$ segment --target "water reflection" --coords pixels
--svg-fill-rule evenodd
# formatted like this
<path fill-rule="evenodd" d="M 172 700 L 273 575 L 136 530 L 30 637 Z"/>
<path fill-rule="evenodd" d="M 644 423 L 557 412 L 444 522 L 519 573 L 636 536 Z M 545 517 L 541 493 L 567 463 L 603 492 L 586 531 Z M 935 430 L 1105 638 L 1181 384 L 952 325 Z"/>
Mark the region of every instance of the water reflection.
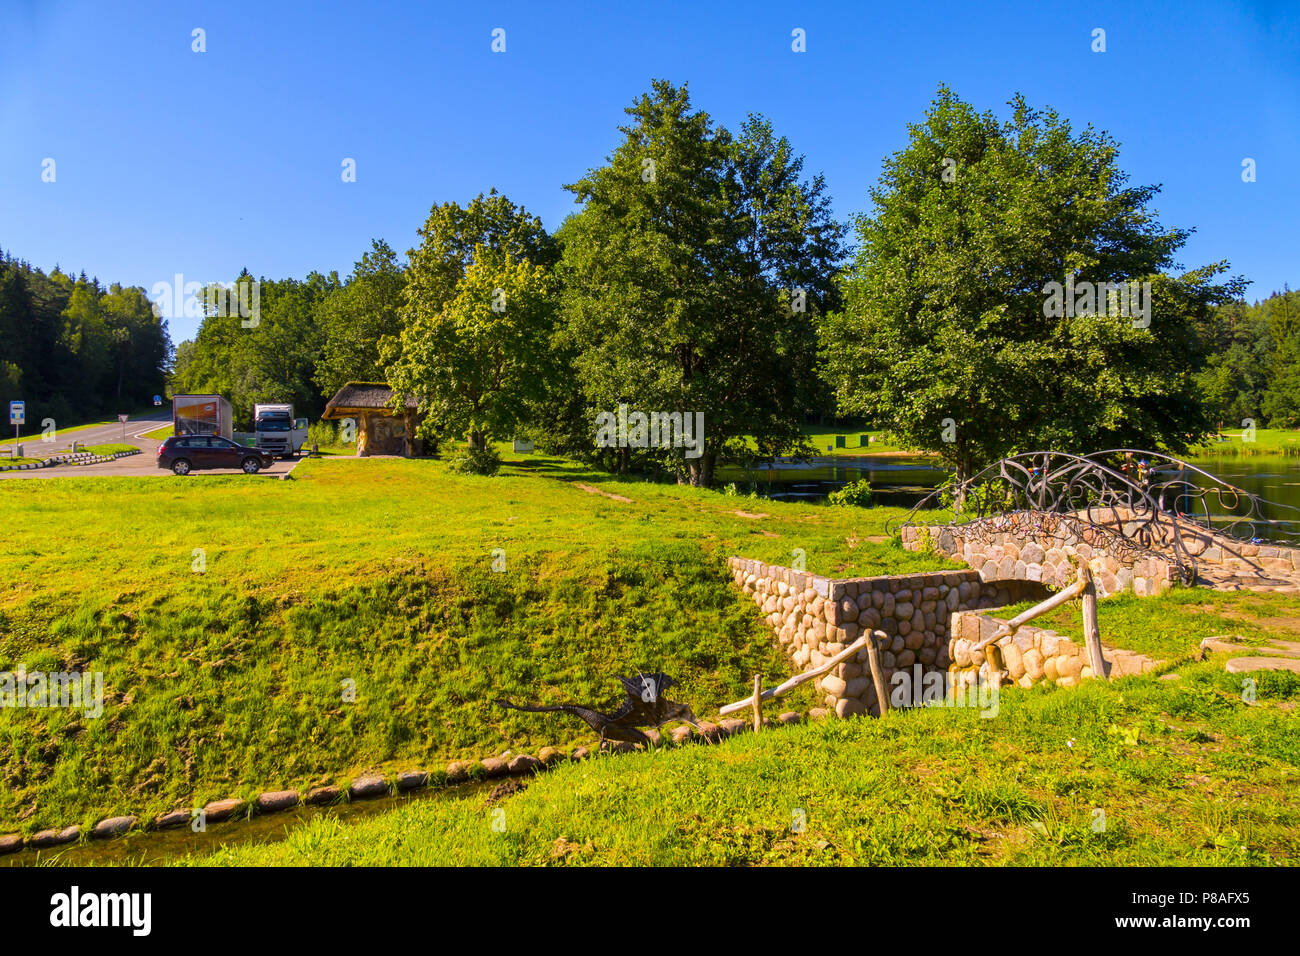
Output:
<path fill-rule="evenodd" d="M 805 461 L 781 460 L 771 466 L 720 466 L 717 476 L 723 484 L 734 482 L 743 494 L 753 490 L 762 496 L 785 501 L 818 501 L 847 484 L 865 478 L 871 481 L 879 504 L 910 507 L 952 474 L 933 458 L 924 456 L 821 456 Z M 1300 458 L 1261 456 L 1253 457 L 1191 459 L 1191 463 L 1226 482 L 1274 503 L 1300 509 Z M 1300 534 L 1296 513 L 1283 509 L 1265 508 L 1265 516 L 1287 534 Z M 1208 503 L 1212 517 L 1227 518 L 1232 512 L 1210 496 Z M 1192 482 L 1205 488 L 1209 483 L 1189 471 L 1188 476 Z"/>

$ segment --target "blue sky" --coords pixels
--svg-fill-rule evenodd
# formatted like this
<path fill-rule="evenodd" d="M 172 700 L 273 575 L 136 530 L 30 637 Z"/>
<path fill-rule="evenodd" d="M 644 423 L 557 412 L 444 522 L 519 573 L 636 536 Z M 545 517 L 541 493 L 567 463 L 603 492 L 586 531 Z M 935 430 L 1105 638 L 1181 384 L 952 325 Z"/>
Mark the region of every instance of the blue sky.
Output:
<path fill-rule="evenodd" d="M 574 206 L 563 188 L 615 148 L 624 108 L 657 77 L 689 83 L 695 105 L 732 128 L 750 111 L 764 113 L 826 179 L 840 217 L 864 211 L 883 156 L 900 148 L 942 82 L 978 108 L 999 111 L 1017 90 L 1036 106 L 1052 106 L 1077 125 L 1106 129 L 1122 144 L 1121 165 L 1136 183 L 1164 184 L 1154 204 L 1166 225 L 1198 229 L 1179 258 L 1188 268 L 1224 258 L 1251 281 L 1248 298 L 1300 283 L 1296 267 L 1300 213 L 1300 5 L 1293 3 L 956 4 L 862 3 L 607 4 L 259 3 L 70 3 L 0 0 L 0 247 L 43 268 L 60 267 L 147 288 L 180 272 L 189 281 L 232 280 L 242 267 L 273 278 L 349 269 L 377 236 L 404 254 L 434 202 L 467 200 L 493 185 L 555 227 Z M 194 320 L 174 319 L 173 340 L 193 336 Z M 807 53 L 791 52 L 792 29 L 806 30 Z M 341 182 L 342 159 L 356 159 L 357 182 Z M 506 30 L 506 53 L 491 52 L 493 28 Z M 1242 183 L 1242 159 L 1257 162 L 1257 182 Z M 1093 29 L 1106 30 L 1106 53 L 1091 52 Z M 206 53 L 191 51 L 194 28 L 206 30 Z M 45 158 L 55 159 L 56 182 L 41 182 Z"/>

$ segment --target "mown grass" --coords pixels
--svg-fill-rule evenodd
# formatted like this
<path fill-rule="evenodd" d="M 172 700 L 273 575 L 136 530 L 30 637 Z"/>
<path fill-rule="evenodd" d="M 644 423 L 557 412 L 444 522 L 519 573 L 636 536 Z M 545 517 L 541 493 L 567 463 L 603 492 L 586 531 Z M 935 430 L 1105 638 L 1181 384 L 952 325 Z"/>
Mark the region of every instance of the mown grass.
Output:
<path fill-rule="evenodd" d="M 1251 435 L 1245 431 L 1226 431 L 1221 434 L 1225 441 L 1208 440 L 1192 449 L 1194 456 L 1206 458 L 1265 456 L 1269 455 L 1290 457 L 1300 455 L 1300 431 L 1289 429 L 1256 429 L 1250 441 L 1244 440 Z"/>
<path fill-rule="evenodd" d="M 0 490 L 0 518 L 11 531 L 0 557 L 0 670 L 103 672 L 106 703 L 98 720 L 70 710 L 0 710 L 0 831 L 92 822 L 111 813 L 147 814 L 233 795 L 343 781 L 363 771 L 436 767 L 445 759 L 590 741 L 591 734 L 574 720 L 503 712 L 488 703 L 495 696 L 602 704 L 612 701 L 615 677 L 639 669 L 665 669 L 682 683 L 678 694 L 701 712 L 744 695 L 756 671 L 772 682 L 791 672 L 753 604 L 733 586 L 723 561 L 732 553 L 788 564 L 795 548 L 805 553 L 809 571 L 877 575 L 956 566 L 931 556 L 912 554 L 879 537 L 894 509 L 859 510 L 768 502 L 745 518 L 735 500 L 713 491 L 607 480 L 571 463 L 535 457 L 508 465 L 497 479 L 455 476 L 438 461 L 330 460 L 302 462 L 286 483 L 209 475 L 201 481 L 83 478 L 7 483 Z M 625 502 L 581 490 L 578 481 L 633 499 Z M 811 688 L 793 704 L 811 704 Z"/>
<path fill-rule="evenodd" d="M 881 430 L 847 427 L 836 429 L 813 425 L 805 425 L 800 428 L 804 438 L 814 449 L 817 457 L 858 456 L 881 454 L 908 454 L 925 455 L 930 453 L 908 449 L 895 443 L 890 434 Z M 846 448 L 836 447 L 836 436 L 844 436 Z M 861 435 L 871 435 L 868 445 L 861 444 Z M 746 444 L 752 451 L 755 447 L 751 438 L 745 438 Z"/>
<path fill-rule="evenodd" d="M 1103 644 L 1114 644 L 1162 660 L 1173 660 L 1196 652 L 1203 638 L 1237 634 L 1253 645 L 1271 639 L 1300 640 L 1300 596 L 1274 593 L 1227 592 L 1198 588 L 1176 588 L 1159 597 L 1140 598 L 1127 593 L 1098 601 L 1098 624 Z M 1072 601 L 1032 621 L 1033 626 L 1051 629 L 1082 643 L 1083 637 L 1080 601 Z M 1027 601 L 995 612 L 1000 618 L 1009 619 L 1038 603 Z"/>
<path fill-rule="evenodd" d="M 282 841 L 232 847 L 180 861 L 183 865 L 292 866 L 389 865 L 1262 865 L 1300 862 L 1300 809 L 1293 796 L 1300 762 L 1300 727 L 1294 717 L 1300 678 L 1290 673 L 1260 673 L 1255 705 L 1243 703 L 1239 678 L 1209 663 L 1185 666 L 1177 683 L 1146 676 L 1067 689 L 1004 690 L 996 718 L 984 719 L 975 710 L 937 707 L 741 735 L 715 747 L 694 746 L 603 758 L 562 766 L 492 806 L 480 795 L 451 800 L 419 801 L 351 825 L 326 816 L 300 827 Z"/>

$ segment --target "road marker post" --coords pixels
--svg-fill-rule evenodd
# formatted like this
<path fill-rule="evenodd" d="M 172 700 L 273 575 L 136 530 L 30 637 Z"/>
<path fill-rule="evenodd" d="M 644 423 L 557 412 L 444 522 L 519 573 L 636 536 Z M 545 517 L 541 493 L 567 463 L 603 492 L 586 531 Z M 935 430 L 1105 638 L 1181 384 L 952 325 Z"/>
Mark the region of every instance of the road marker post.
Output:
<path fill-rule="evenodd" d="M 11 400 L 9 404 L 9 417 L 10 423 L 15 427 L 15 448 L 14 455 L 21 456 L 22 449 L 19 444 L 20 434 L 20 426 L 25 423 L 25 401 L 21 400 Z"/>

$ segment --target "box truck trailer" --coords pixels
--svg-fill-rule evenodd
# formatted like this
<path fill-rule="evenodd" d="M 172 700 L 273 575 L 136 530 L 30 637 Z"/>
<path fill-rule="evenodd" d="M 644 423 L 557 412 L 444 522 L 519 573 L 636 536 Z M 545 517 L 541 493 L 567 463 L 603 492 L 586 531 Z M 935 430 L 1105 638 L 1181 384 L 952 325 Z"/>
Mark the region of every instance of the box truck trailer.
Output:
<path fill-rule="evenodd" d="M 231 404 L 221 395 L 195 395 L 183 394 L 173 396 L 173 422 L 174 434 L 178 436 L 195 435 L 216 435 L 233 440 L 233 417 Z"/>
<path fill-rule="evenodd" d="M 269 454 L 285 457 L 296 455 L 306 444 L 308 436 L 308 424 L 305 418 L 295 419 L 292 404 L 256 404 L 254 408 L 254 419 L 255 447 Z"/>

